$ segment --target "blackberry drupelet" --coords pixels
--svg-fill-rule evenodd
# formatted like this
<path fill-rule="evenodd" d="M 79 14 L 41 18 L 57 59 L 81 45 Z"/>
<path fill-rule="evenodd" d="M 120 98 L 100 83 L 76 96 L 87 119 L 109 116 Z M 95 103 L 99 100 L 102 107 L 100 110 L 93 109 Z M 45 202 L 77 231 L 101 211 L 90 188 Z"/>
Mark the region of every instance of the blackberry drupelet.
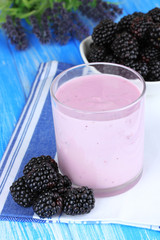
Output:
<path fill-rule="evenodd" d="M 94 208 L 95 201 L 94 196 L 92 190 L 87 187 L 83 187 L 79 188 L 73 188 L 65 195 L 63 203 L 63 212 L 67 214 L 68 215 L 76 215 L 88 213 Z"/>
<path fill-rule="evenodd" d="M 156 48 L 152 46 L 147 46 L 141 50 L 140 54 L 140 58 L 141 58 L 143 62 L 150 63 L 151 61 L 158 60 L 160 59 L 160 51 Z"/>
<path fill-rule="evenodd" d="M 117 24 L 110 20 L 107 19 L 102 21 L 93 29 L 92 38 L 94 43 L 100 46 L 107 45 L 105 44 L 109 44 L 113 41 L 115 33 L 117 26 Z"/>
<path fill-rule="evenodd" d="M 17 180 L 11 185 L 10 190 L 12 196 L 15 202 L 21 206 L 26 207 L 30 207 L 33 203 L 33 202 L 35 199 L 37 195 L 37 194 L 32 192 L 30 188 L 29 188 L 25 182 L 25 177 L 23 177 L 25 176 L 21 177 Z"/>
<path fill-rule="evenodd" d="M 42 162 L 42 163 L 36 166 L 26 175 L 25 174 L 26 178 L 25 181 L 26 183 L 32 191 L 39 192 L 40 192 L 45 189 L 50 189 L 56 186 L 56 185 L 58 181 L 58 174 L 49 162 Z"/>
<path fill-rule="evenodd" d="M 33 205 L 33 209 L 34 211 L 39 217 L 44 218 L 49 218 L 57 214 L 60 214 L 62 212 L 63 202 L 62 197 L 57 193 L 50 190 L 48 191 L 46 191 L 42 192 L 34 202 Z"/>
<path fill-rule="evenodd" d="M 131 60 L 136 59 L 139 53 L 139 46 L 137 40 L 132 35 L 127 32 L 119 33 L 111 45 L 111 49 L 113 50 L 114 54 L 117 58 L 124 59 L 129 59 Z"/>
<path fill-rule="evenodd" d="M 25 166 L 23 170 L 23 174 L 26 175 L 34 168 L 38 166 L 36 165 L 39 165 L 44 162 L 49 162 L 55 171 L 58 172 L 58 166 L 55 160 L 50 157 L 52 156 L 45 156 L 43 155 L 39 157 L 33 157 Z"/>
<path fill-rule="evenodd" d="M 156 22 L 160 23 L 160 8 L 156 7 L 154 8 L 147 13 L 148 15 L 152 17 L 153 21 Z"/>
<path fill-rule="evenodd" d="M 90 47 L 87 58 L 89 62 L 102 62 L 104 59 L 106 55 L 106 48 L 103 46 L 99 46 L 93 43 L 90 45 Z"/>
<path fill-rule="evenodd" d="M 160 81 L 160 61 L 152 61 L 148 66 L 149 72 L 145 80 L 148 81 Z"/>
<path fill-rule="evenodd" d="M 149 39 L 152 45 L 157 48 L 160 49 L 160 23 L 155 23 L 150 30 L 149 35 Z"/>

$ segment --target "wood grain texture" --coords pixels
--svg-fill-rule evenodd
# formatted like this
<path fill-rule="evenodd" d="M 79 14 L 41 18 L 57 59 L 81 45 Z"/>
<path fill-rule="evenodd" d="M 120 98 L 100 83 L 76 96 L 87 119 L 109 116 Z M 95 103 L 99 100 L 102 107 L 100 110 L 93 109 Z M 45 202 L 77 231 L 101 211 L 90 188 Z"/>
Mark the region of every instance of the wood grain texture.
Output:
<path fill-rule="evenodd" d="M 14 46 L 11 45 L 2 31 L 0 31 L 0 43 L 1 47 L 0 56 L 0 160 L 22 111 L 34 80 L 38 68 L 40 63 L 55 60 L 75 64 L 79 64 L 83 63 L 82 59 L 79 52 L 79 41 L 75 40 L 68 43 L 67 45 L 63 46 L 51 43 L 46 45 L 41 45 L 35 36 L 29 33 L 28 36 L 30 44 L 28 49 L 22 52 L 15 50 Z M 52 239 L 61 240 L 68 240 L 72 239 L 81 240 L 83 239 L 88 240 L 101 240 L 105 239 L 110 240 L 145 240 L 149 239 L 156 240 L 160 239 L 160 232 L 151 230 L 126 226 L 115 224 L 90 225 L 74 224 L 61 224 L 47 223 L 0 221 L 0 240 L 41 240 L 39 239 L 48 240 Z M 140 0 L 134 1 L 135 0 L 125 1 L 122 2 L 122 7 L 125 8 L 124 14 L 132 13 L 136 10 L 146 12 L 156 6 L 160 7 L 160 4 L 158 0 L 148 0 L 144 1 Z M 92 21 L 87 23 L 93 28 Z"/>
<path fill-rule="evenodd" d="M 23 222 L 18 222 L 0 221 L 0 240 L 43 240 L 73 240 L 71 239 L 78 240 L 83 240 L 81 239 L 88 240 L 160 240 L 160 232 L 144 229 L 132 227 L 124 226 L 117 224 L 110 224 L 94 225 L 69 224 L 47 223 L 39 223 L 29 222 L 21 223 Z"/>

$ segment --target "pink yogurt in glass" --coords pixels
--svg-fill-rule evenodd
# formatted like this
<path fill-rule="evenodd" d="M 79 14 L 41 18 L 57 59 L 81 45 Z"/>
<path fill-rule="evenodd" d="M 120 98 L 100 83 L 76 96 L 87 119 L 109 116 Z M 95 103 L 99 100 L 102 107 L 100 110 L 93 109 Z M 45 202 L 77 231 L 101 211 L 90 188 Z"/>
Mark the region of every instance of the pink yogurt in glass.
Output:
<path fill-rule="evenodd" d="M 58 162 L 61 172 L 69 177 L 75 185 L 86 186 L 93 188 L 97 192 L 103 195 L 112 195 L 115 191 L 118 193 L 125 190 L 122 188 L 137 182 L 141 175 L 143 166 L 144 136 L 144 106 L 143 101 L 135 103 L 141 94 L 138 88 L 130 81 L 121 76 L 106 74 L 96 74 L 77 77 L 70 80 L 60 86 L 57 90 L 55 94 L 58 104 L 52 104 L 55 128 Z M 131 105 L 130 109 L 125 107 Z"/>

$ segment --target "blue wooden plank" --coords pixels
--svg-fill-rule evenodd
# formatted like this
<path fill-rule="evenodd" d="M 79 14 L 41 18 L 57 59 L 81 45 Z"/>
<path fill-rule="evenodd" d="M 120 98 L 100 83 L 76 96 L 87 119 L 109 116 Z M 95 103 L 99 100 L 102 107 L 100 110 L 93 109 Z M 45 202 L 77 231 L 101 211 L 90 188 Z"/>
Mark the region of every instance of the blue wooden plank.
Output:
<path fill-rule="evenodd" d="M 1 221 L 0 224 L 0 232 L 1 232 L 0 236 L 0 240 L 36 240 L 40 239 L 47 240 L 71 240 L 72 238 L 70 231 L 67 224 L 49 223 L 42 223 L 28 222 L 24 223 L 18 222 Z"/>
<path fill-rule="evenodd" d="M 29 92 L 37 71 L 40 63 L 55 60 L 62 62 L 70 63 L 75 65 L 78 64 L 83 63 L 82 59 L 79 52 L 79 47 L 77 47 L 76 43 L 75 45 L 73 40 L 71 40 L 65 45 L 61 46 L 60 44 L 51 42 L 52 43 L 44 44 L 42 45 L 37 38 L 33 34 L 29 33 L 28 32 L 27 37 L 29 40 L 29 47 L 24 51 L 17 51 L 13 45 L 9 44 L 9 48 L 11 49 L 11 52 L 15 61 L 16 67 L 18 69 L 20 80 L 21 78 L 21 83 L 24 89 L 26 97 L 28 97 Z"/>
<path fill-rule="evenodd" d="M 121 5 L 124 10 L 125 8 L 125 12 L 128 14 L 131 14 L 136 11 L 138 12 L 139 11 L 146 13 L 150 10 L 155 7 L 160 7 L 160 2 L 157 0 L 151 0 L 153 1 L 149 0 L 123 0 L 121 1 L 120 2 L 120 7 Z"/>
<path fill-rule="evenodd" d="M 18 72 L 15 66 L 15 62 L 9 49 L 7 40 L 1 30 L 0 32 L 1 46 L 2 48 L 0 52 L 0 145 L 1 149 L 0 154 L 0 160 L 2 156 L 2 155 L 7 145 L 12 133 L 15 126 L 19 118 L 21 112 L 23 108 L 26 101 L 26 100 L 23 87 L 22 87 Z"/>
<path fill-rule="evenodd" d="M 111 224 L 105 225 L 107 224 L 102 224 L 100 227 L 102 232 L 105 237 L 105 239 L 120 240 L 140 240 L 153 239 L 157 240 L 160 239 L 160 232 L 158 231 L 154 231 L 149 229 L 134 227 L 117 224 Z"/>

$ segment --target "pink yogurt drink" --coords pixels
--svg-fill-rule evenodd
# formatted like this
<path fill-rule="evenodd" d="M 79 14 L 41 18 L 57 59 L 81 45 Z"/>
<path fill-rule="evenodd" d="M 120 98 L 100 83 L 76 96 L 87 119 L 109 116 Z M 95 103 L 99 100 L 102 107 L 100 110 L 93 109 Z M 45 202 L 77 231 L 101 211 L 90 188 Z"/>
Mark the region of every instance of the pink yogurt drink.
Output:
<path fill-rule="evenodd" d="M 142 173 L 143 165 L 144 137 L 144 100 L 143 96 L 144 90 L 144 85 L 143 78 L 140 82 L 141 76 L 134 72 L 132 72 L 131 80 L 124 77 L 124 71 L 119 75 L 104 73 L 102 74 L 94 68 L 91 73 L 82 75 L 73 77 L 68 80 L 56 86 L 54 81 L 51 87 L 51 95 L 54 91 L 54 96 L 52 99 L 53 115 L 55 128 L 58 162 L 61 172 L 69 177 L 75 185 L 82 186 L 87 186 L 93 188 L 97 196 L 108 196 L 123 192 L 135 185 L 140 178 Z M 122 68 L 124 66 L 114 65 L 118 68 Z M 125 71 L 132 71 L 126 68 Z M 63 73 L 63 79 L 66 73 Z M 68 71 L 74 71 L 74 69 Z"/>

